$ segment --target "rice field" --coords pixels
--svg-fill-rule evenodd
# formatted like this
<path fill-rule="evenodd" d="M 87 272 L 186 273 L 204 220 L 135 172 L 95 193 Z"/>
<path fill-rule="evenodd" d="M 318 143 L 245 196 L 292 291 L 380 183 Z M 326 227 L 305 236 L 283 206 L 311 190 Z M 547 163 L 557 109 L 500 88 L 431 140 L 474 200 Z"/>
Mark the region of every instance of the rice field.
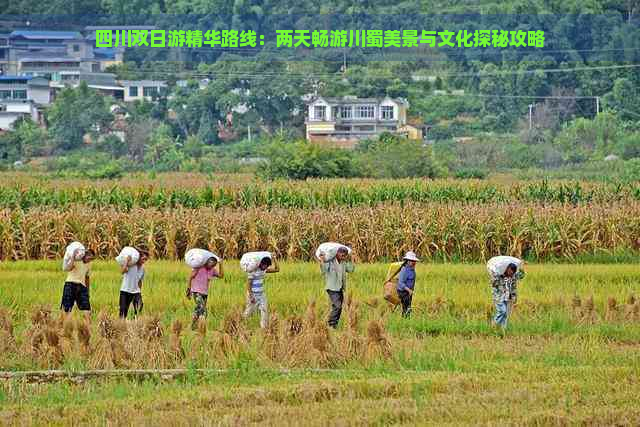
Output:
<path fill-rule="evenodd" d="M 248 176 L 181 174 L 127 176 L 117 181 L 92 181 L 15 173 L 1 175 L 0 190 L 0 371 L 16 372 L 54 370 L 70 377 L 36 384 L 25 378 L 0 379 L 0 425 L 160 425 L 384 425 L 393 424 L 416 425 L 638 425 L 640 381 L 640 280 L 636 260 L 640 250 L 640 194 L 633 184 L 515 181 L 339 180 L 265 183 Z M 328 302 L 317 264 L 309 262 L 318 243 L 332 240 L 351 245 L 357 258 L 356 272 L 349 277 L 347 302 L 338 330 L 327 329 Z M 89 325 L 76 313 L 65 322 L 58 312 L 65 275 L 59 267 L 65 245 L 77 239 L 100 255 L 93 267 L 91 292 L 92 316 Z M 492 304 L 484 260 L 499 253 L 528 258 L 527 275 L 519 286 L 519 300 L 505 335 L 491 326 Z M 259 328 L 259 318 L 241 319 L 246 281 L 237 260 L 246 250 L 269 249 L 281 260 L 281 272 L 267 277 L 266 286 L 272 321 L 266 331 Z M 210 289 L 207 320 L 190 330 L 193 302 L 184 296 L 189 269 L 180 259 L 190 247 L 207 247 L 225 257 L 225 280 L 215 280 Z M 143 315 L 125 322 L 117 319 L 120 274 L 113 258 L 127 244 L 150 251 L 143 290 Z M 426 261 L 418 265 L 413 317 L 405 320 L 382 300 L 382 282 L 389 262 L 408 250 L 414 250 Z M 178 370 L 176 375 L 156 374 L 82 379 L 85 371 Z"/>
<path fill-rule="evenodd" d="M 640 303 L 635 296 L 640 284 L 636 265 L 558 264 L 532 264 L 519 288 L 519 300 L 506 336 L 490 327 L 490 295 L 484 266 L 477 264 L 419 264 L 414 316 L 407 321 L 389 310 L 381 298 L 380 281 L 387 269 L 383 264 L 360 264 L 348 283 L 349 301 L 337 332 L 325 327 L 328 305 L 316 264 L 283 262 L 280 273 L 269 276 L 266 284 L 273 321 L 267 331 L 260 331 L 257 317 L 244 321 L 238 315 L 243 303 L 244 276 L 235 262 L 227 262 L 225 279 L 214 283 L 210 291 L 208 320 L 192 332 L 188 326 L 193 303 L 183 296 L 188 269 L 183 263 L 153 260 L 146 265 L 144 316 L 124 323 L 116 319 L 120 275 L 114 262 L 95 262 L 92 288 L 93 324 L 84 331 L 79 318 L 62 324 L 57 317 L 64 275 L 55 261 L 29 261 L 0 263 L 3 347 L 0 358 L 1 370 L 61 369 L 72 372 L 90 369 L 185 368 L 194 372 L 179 380 L 166 381 L 161 378 L 90 380 L 78 384 L 66 381 L 35 385 L 18 380 L 2 381 L 0 391 L 3 419 L 11 423 L 114 423 L 203 423 L 215 417 L 221 424 L 276 423 L 289 416 L 292 424 L 326 425 L 347 423 L 464 424 L 493 423 L 497 418 L 515 424 L 636 424 L 640 417 L 636 397 L 640 387 Z M 197 374 L 199 368 L 213 369 L 209 373 Z"/>

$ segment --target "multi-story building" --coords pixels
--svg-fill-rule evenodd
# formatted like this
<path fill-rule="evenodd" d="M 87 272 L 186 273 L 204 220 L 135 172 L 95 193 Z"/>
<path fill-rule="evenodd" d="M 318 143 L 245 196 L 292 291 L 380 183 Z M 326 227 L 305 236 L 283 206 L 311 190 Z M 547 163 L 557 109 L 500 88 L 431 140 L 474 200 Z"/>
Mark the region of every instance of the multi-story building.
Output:
<path fill-rule="evenodd" d="M 9 33 L 0 33 L 0 76 L 8 72 L 9 58 Z"/>
<path fill-rule="evenodd" d="M 80 32 L 69 31 L 18 30 L 8 34 L 7 47 L 7 71 L 13 74 L 38 75 L 49 77 L 56 73 L 64 71 L 72 71 L 88 73 L 96 73 L 103 72 L 108 66 L 122 62 L 124 48 L 95 48 L 95 31 L 90 32 L 85 38 Z M 0 46 L 2 41 L 0 35 Z M 0 64 L 2 59 L 0 53 Z M 94 27 L 86 27 L 90 29 Z"/>
<path fill-rule="evenodd" d="M 40 77 L 22 76 L 16 76 L 2 75 L 0 78 L 0 101 L 7 100 L 11 100 L 20 101 L 29 100 L 39 105 L 47 105 L 51 103 L 51 93 L 48 80 Z"/>
<path fill-rule="evenodd" d="M 49 77 L 52 73 L 64 70 L 80 70 L 84 49 L 84 43 L 82 35 L 77 32 L 67 31 L 16 30 L 9 35 L 9 70 L 10 74 L 29 75 L 35 75 Z"/>
<path fill-rule="evenodd" d="M 400 134 L 418 139 L 422 139 L 421 130 L 407 124 L 407 110 L 409 105 L 407 100 L 399 98 L 361 98 L 347 96 L 340 98 L 317 97 L 307 102 L 306 139 L 313 142 L 330 142 L 336 145 L 348 148 L 355 146 L 360 140 L 377 138 L 383 131 Z"/>

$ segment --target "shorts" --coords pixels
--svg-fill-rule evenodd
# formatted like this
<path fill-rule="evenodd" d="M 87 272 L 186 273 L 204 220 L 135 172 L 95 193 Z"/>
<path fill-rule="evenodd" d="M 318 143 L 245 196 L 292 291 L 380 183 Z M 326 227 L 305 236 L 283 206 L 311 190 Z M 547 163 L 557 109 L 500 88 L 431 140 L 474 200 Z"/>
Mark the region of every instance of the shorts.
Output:
<path fill-rule="evenodd" d="M 70 312 L 75 304 L 77 304 L 78 309 L 82 311 L 91 311 L 89 288 L 79 283 L 65 282 L 62 295 L 61 308 L 66 312 Z"/>

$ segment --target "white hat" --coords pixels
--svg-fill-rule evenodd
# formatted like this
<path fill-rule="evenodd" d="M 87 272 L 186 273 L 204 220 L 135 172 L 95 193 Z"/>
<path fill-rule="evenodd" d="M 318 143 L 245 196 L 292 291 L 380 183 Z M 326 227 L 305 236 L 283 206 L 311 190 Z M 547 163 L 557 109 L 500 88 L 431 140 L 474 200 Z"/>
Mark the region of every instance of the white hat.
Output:
<path fill-rule="evenodd" d="M 408 251 L 403 258 L 403 260 L 413 261 L 418 262 L 420 261 L 417 257 L 414 251 Z"/>

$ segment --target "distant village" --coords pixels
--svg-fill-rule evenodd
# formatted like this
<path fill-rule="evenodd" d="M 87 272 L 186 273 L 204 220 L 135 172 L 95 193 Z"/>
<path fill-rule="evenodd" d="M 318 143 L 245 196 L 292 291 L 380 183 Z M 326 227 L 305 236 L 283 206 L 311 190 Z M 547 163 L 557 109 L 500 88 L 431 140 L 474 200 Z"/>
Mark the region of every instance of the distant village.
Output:
<path fill-rule="evenodd" d="M 10 132 L 14 123 L 21 117 L 28 117 L 42 126 L 46 126 L 43 113 L 55 99 L 58 92 L 67 87 L 76 87 L 83 82 L 90 88 L 114 99 L 113 112 L 118 113 L 118 104 L 144 100 L 153 102 L 160 97 L 172 97 L 167 81 L 147 80 L 120 80 L 115 74 L 107 72 L 108 67 L 124 63 L 125 47 L 109 48 L 95 47 L 95 31 L 105 29 L 124 33 L 135 30 L 152 30 L 154 26 L 86 26 L 83 31 L 55 31 L 24 29 L 0 35 L 0 132 Z M 307 105 L 305 136 L 308 141 L 320 143 L 328 142 L 344 148 L 352 148 L 360 140 L 373 138 L 384 132 L 388 132 L 419 140 L 426 138 L 427 126 L 407 122 L 408 100 L 401 98 L 361 98 L 355 97 L 327 98 L 315 95 L 304 97 Z M 232 112 L 223 122 L 218 122 L 219 133 L 233 135 L 227 128 L 233 124 Z M 112 132 L 123 140 L 125 133 L 116 122 Z M 187 86 L 187 80 L 177 80 L 176 86 Z M 198 83 L 202 88 L 208 84 L 208 79 L 203 79 Z M 240 105 L 236 112 L 243 112 Z"/>

